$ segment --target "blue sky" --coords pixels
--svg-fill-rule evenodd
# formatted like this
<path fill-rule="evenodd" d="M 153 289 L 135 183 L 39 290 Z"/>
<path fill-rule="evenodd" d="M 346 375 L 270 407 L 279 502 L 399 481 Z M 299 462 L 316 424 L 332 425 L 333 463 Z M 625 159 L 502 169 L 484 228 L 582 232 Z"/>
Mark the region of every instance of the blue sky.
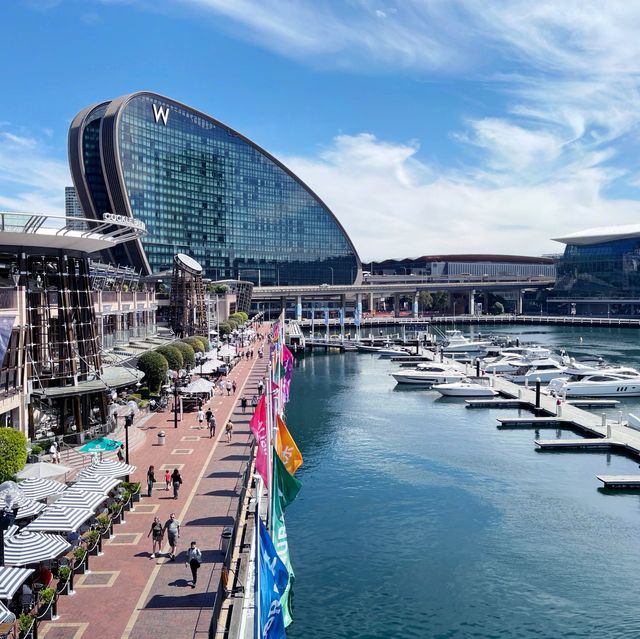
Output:
<path fill-rule="evenodd" d="M 640 173 L 638 163 L 640 8 L 636 3 L 443 0 L 295 0 L 12 0 L 1 4 L 0 210 L 62 211 L 64 186 L 70 183 L 66 160 L 66 135 L 71 118 L 84 106 L 140 89 L 154 90 L 207 112 L 250 137 L 284 161 L 329 204 L 353 238 L 363 260 L 431 253 L 480 252 L 539 254 L 561 250 L 550 238 L 594 226 L 636 223 L 640 209 Z"/>

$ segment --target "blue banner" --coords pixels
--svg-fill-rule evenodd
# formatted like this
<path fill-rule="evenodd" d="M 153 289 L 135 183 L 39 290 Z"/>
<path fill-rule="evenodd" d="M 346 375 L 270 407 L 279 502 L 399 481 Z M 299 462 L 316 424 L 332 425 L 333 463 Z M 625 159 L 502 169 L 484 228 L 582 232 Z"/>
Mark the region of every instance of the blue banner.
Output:
<path fill-rule="evenodd" d="M 344 310 L 345 309 L 341 308 L 339 310 L 339 322 L 342 330 L 344 327 Z"/>
<path fill-rule="evenodd" d="M 289 577 L 287 568 L 279 557 L 267 530 L 259 517 L 259 599 L 260 603 L 259 634 L 260 639 L 286 639 L 282 605 L 279 601 L 287 586 Z"/>
<path fill-rule="evenodd" d="M 326 308 L 324 310 L 324 322 L 327 327 L 329 324 L 329 310 L 330 309 Z"/>
<path fill-rule="evenodd" d="M 360 328 L 361 322 L 362 308 L 362 304 L 363 303 L 359 302 L 356 304 L 354 320 L 356 327 Z"/>

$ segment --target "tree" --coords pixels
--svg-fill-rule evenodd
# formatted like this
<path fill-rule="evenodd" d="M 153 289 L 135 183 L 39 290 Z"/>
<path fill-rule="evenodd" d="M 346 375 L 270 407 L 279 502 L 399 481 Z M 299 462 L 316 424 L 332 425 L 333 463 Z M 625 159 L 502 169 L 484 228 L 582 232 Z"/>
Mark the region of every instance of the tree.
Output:
<path fill-rule="evenodd" d="M 434 293 L 432 297 L 433 301 L 432 304 L 432 308 L 437 311 L 443 312 L 448 308 L 450 303 L 449 298 L 449 293 L 445 291 L 439 291 Z"/>
<path fill-rule="evenodd" d="M 215 286 L 214 291 L 217 294 L 223 295 L 227 293 L 229 291 L 229 287 L 223 284 L 219 284 Z"/>
<path fill-rule="evenodd" d="M 184 366 L 184 362 L 182 354 L 179 349 L 172 345 L 167 345 L 160 348 L 156 349 L 158 353 L 164 356 L 167 361 L 169 369 L 176 371 L 180 370 Z"/>
<path fill-rule="evenodd" d="M 420 291 L 418 295 L 418 300 L 419 306 L 423 311 L 431 309 L 433 305 L 433 296 L 427 291 Z"/>
<path fill-rule="evenodd" d="M 204 352 L 207 352 L 211 350 L 211 346 L 209 340 L 204 336 L 198 335 L 194 337 L 201 342 Z"/>
<path fill-rule="evenodd" d="M 145 374 L 144 380 L 148 386 L 151 392 L 157 392 L 161 384 L 165 381 L 167 372 L 169 367 L 167 359 L 160 353 L 156 351 L 150 351 L 141 355 L 138 359 L 137 368 Z"/>
<path fill-rule="evenodd" d="M 4 427 L 0 429 L 0 483 L 14 478 L 15 474 L 23 468 L 27 460 L 27 440 L 24 434 L 9 427 Z"/>
<path fill-rule="evenodd" d="M 205 351 L 204 347 L 199 339 L 193 336 L 182 339 L 182 342 L 192 347 L 195 353 L 204 353 Z"/>
<path fill-rule="evenodd" d="M 218 327 L 220 336 L 224 336 L 228 335 L 232 332 L 234 327 L 232 327 L 230 323 L 226 322 L 221 322 Z"/>
<path fill-rule="evenodd" d="M 491 314 L 495 315 L 499 315 L 503 313 L 504 313 L 504 307 L 502 303 L 498 301 L 496 301 L 492 306 L 491 304 L 490 310 Z"/>
<path fill-rule="evenodd" d="M 183 342 L 177 342 L 171 345 L 179 350 L 182 355 L 183 359 L 183 363 L 184 367 L 193 368 L 195 364 L 195 351 L 190 345 Z"/>

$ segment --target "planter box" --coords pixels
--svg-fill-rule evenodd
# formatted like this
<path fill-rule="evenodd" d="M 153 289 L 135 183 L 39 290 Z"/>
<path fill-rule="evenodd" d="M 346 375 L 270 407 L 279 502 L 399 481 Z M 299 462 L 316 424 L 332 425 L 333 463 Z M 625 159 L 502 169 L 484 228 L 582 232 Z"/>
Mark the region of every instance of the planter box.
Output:
<path fill-rule="evenodd" d="M 101 532 L 103 539 L 110 539 L 112 535 L 112 527 L 111 522 L 108 527 L 103 529 L 102 530 Z"/>
<path fill-rule="evenodd" d="M 112 524 L 117 524 L 121 523 L 122 516 L 122 512 L 120 510 L 117 515 L 112 516 Z"/>
<path fill-rule="evenodd" d="M 42 620 L 49 621 L 53 620 L 54 616 L 54 603 L 53 601 L 44 608 L 44 612 L 39 612 L 38 619 Z"/>
<path fill-rule="evenodd" d="M 59 595 L 68 595 L 70 590 L 70 576 L 64 583 L 58 582 L 57 590 Z"/>
<path fill-rule="evenodd" d="M 85 573 L 86 565 L 86 556 L 85 559 L 80 563 L 76 563 L 74 567 L 74 572 L 77 574 L 83 574 Z"/>
<path fill-rule="evenodd" d="M 141 493 L 139 492 L 135 492 L 137 493 L 133 493 L 131 497 L 132 497 L 132 502 L 136 503 L 139 502 L 140 502 L 141 497 Z"/>

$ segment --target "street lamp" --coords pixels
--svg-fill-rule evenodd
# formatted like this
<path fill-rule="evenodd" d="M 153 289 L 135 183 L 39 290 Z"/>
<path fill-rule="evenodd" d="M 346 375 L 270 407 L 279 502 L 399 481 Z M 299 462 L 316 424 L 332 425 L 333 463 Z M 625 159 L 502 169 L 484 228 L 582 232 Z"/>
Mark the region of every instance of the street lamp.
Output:
<path fill-rule="evenodd" d="M 174 381 L 174 407 L 173 405 L 174 411 L 174 428 L 178 429 L 178 410 L 177 406 L 178 394 L 178 383 L 179 373 L 175 370 L 173 375 Z"/>
<path fill-rule="evenodd" d="M 334 285 L 334 268 L 330 266 L 328 267 L 331 271 L 331 284 Z"/>

